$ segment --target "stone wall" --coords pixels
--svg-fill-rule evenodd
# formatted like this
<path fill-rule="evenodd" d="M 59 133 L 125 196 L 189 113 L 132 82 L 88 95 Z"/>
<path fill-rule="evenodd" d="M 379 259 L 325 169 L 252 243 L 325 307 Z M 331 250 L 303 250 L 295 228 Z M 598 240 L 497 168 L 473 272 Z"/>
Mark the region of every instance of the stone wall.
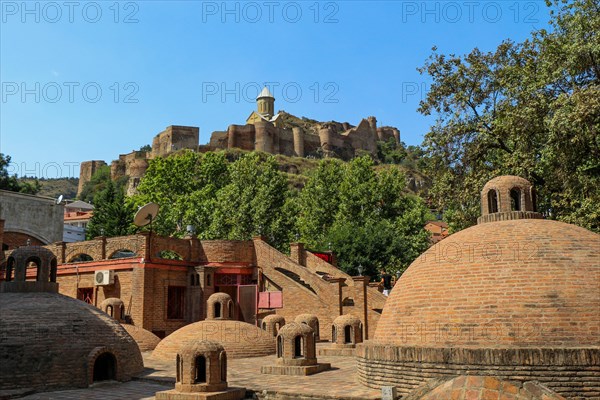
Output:
<path fill-rule="evenodd" d="M 25 245 L 28 238 L 32 239 L 32 244 L 47 244 L 63 240 L 63 231 L 64 205 L 61 204 L 57 205 L 54 199 L 8 191 L 0 190 L 0 219 L 5 219 L 4 232 L 4 243 L 9 245 L 12 248 Z"/>
<path fill-rule="evenodd" d="M 183 149 L 190 149 L 196 151 L 199 143 L 199 127 L 181 126 L 168 126 L 165 130 L 154 137 L 152 144 L 151 158 L 168 155 L 171 152 Z"/>
<path fill-rule="evenodd" d="M 93 160 L 91 161 L 85 161 L 80 164 L 80 172 L 78 186 L 77 196 L 79 197 L 82 192 L 84 185 L 91 180 L 92 175 L 100 168 L 107 165 L 105 161 L 99 160 Z"/>

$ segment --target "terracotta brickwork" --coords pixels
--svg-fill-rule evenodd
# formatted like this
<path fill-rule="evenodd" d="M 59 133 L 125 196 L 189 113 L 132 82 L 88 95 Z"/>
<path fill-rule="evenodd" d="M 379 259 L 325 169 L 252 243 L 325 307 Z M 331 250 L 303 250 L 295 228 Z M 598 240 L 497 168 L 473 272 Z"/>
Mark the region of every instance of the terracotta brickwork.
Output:
<path fill-rule="evenodd" d="M 0 308 L 2 312 L 2 325 L 0 329 L 0 390 L 22 388 L 34 388 L 42 390 L 70 387 L 86 387 L 93 382 L 93 367 L 96 357 L 106 352 L 111 353 L 117 361 L 116 380 L 128 380 L 143 369 L 142 358 L 136 344 L 119 323 L 98 309 L 82 302 L 61 295 L 49 293 L 5 293 L 0 296 Z"/>
<path fill-rule="evenodd" d="M 340 315 L 340 306 L 341 300 L 339 296 L 341 282 L 336 281 L 332 282 L 324 280 L 316 274 L 311 273 L 304 267 L 300 265 L 270 246 L 259 238 L 255 238 L 254 243 L 256 251 L 257 263 L 265 277 L 279 287 L 283 293 L 283 308 L 277 309 L 277 314 L 282 316 L 288 321 L 294 321 L 296 316 L 303 314 L 308 310 L 317 316 L 322 326 L 330 326 L 334 318 Z M 305 284 L 300 283 L 281 271 L 286 271 L 300 278 Z M 331 338 L 331 333 L 326 330 L 320 338 L 327 339 Z"/>
<path fill-rule="evenodd" d="M 432 379 L 467 374 L 490 375 L 502 380 L 522 382 L 532 380 L 538 381 L 559 394 L 568 398 L 583 399 L 600 399 L 600 358 L 596 349 L 554 349 L 550 348 L 528 349 L 471 349 L 459 348 L 451 349 L 408 347 L 397 347 L 366 342 L 358 345 L 356 350 L 358 369 L 358 377 L 361 383 L 369 387 L 376 388 L 383 386 L 396 386 L 403 396 Z"/>
<path fill-rule="evenodd" d="M 30 235 L 24 233 L 14 232 L 5 232 L 2 239 L 3 241 L 2 243 L 7 246 L 8 249 L 13 249 L 17 248 L 21 246 L 25 246 L 28 242 L 32 245 L 37 246 L 41 246 L 45 244 L 38 239 Z"/>
<path fill-rule="evenodd" d="M 157 360 L 174 361 L 183 344 L 189 342 L 206 340 L 219 342 L 223 345 L 229 358 L 241 358 L 265 356 L 275 353 L 275 339 L 270 334 L 255 326 L 241 321 L 223 320 L 205 320 L 186 325 L 161 341 L 152 354 L 152 358 Z"/>
<path fill-rule="evenodd" d="M 484 215 L 496 217 L 452 235 L 433 246 L 412 263 L 396 284 L 386 303 L 373 340 L 357 345 L 358 371 L 360 381 L 371 387 L 395 385 L 400 393 L 406 394 L 430 380 L 450 375 L 475 374 L 523 383 L 536 380 L 564 397 L 578 399 L 600 399 L 600 270 L 599 266 L 600 236 L 577 226 L 533 217 L 534 193 L 529 182 L 517 177 L 508 176 L 491 180 L 482 193 L 482 201 L 490 200 L 484 209 Z M 511 209 L 520 203 L 520 210 L 506 209 L 509 200 Z M 509 214 L 518 219 L 497 218 Z M 521 193 L 510 193 L 516 186 Z"/>
<path fill-rule="evenodd" d="M 222 269 L 233 269 L 236 273 L 251 277 L 260 275 L 260 288 L 270 286 L 283 292 L 283 308 L 277 309 L 276 314 L 292 322 L 298 315 L 309 311 L 316 314 L 323 328 L 322 339 L 331 339 L 330 325 L 340 314 L 354 314 L 360 318 L 365 330 L 364 336 L 375 328 L 379 313 L 373 309 L 382 308 L 385 299 L 378 291 L 365 286 L 369 278 L 359 277 L 353 278 L 301 248 L 301 257 L 306 266 L 297 263 L 259 239 L 254 241 L 200 241 L 196 238 L 181 239 L 145 234 L 108 238 L 100 237 L 88 241 L 72 243 L 56 243 L 45 247 L 56 253 L 59 265 L 57 280 L 62 294 L 75 298 L 81 298 L 85 294 L 87 300 L 98 307 L 108 298 L 121 299 L 124 304 L 126 320 L 130 323 L 160 336 L 169 335 L 185 325 L 205 319 L 207 315 L 206 301 L 215 291 L 215 275 Z M 169 317 L 169 288 L 176 288 L 183 299 L 182 312 L 175 318 Z M 115 283 L 107 285 L 98 285 L 94 282 L 96 271 L 112 271 Z M 169 260 L 160 258 L 160 253 L 167 250 L 177 253 L 183 260 Z M 110 259 L 117 251 L 130 250 L 134 255 L 128 258 Z M 74 261 L 83 255 L 91 257 L 93 261 Z"/>
<path fill-rule="evenodd" d="M 388 299 L 374 339 L 405 346 L 424 346 L 439 347 L 454 346 L 477 347 L 483 346 L 546 347 L 599 346 L 600 342 L 600 272 L 598 257 L 600 253 L 600 236 L 582 228 L 560 222 L 545 220 L 517 220 L 483 224 L 469 228 L 448 237 L 422 254 L 401 277 Z"/>
<path fill-rule="evenodd" d="M 473 376 L 462 376 L 445 381 L 432 389 L 431 386 L 418 389 L 404 400 L 465 400 L 474 398 L 478 399 L 501 400 L 565 400 L 565 398 L 555 393 L 541 385 L 535 382 L 527 382 L 523 385 L 518 382 L 501 381 L 493 377 Z"/>

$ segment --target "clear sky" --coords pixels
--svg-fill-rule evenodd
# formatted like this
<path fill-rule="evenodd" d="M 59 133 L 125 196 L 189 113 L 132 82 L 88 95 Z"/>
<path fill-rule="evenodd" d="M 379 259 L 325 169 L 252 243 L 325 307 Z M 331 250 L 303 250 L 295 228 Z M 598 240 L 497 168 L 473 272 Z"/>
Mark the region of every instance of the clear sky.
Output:
<path fill-rule="evenodd" d="M 428 58 L 434 45 L 443 53 L 468 54 L 475 46 L 485 51 L 493 50 L 506 38 L 522 42 L 533 30 L 547 27 L 549 13 L 543 1 L 228 1 L 107 1 L 85 2 L 62 0 L 55 2 L 0 1 L 0 78 L 2 89 L 0 104 L 0 152 L 12 156 L 11 172 L 37 177 L 78 176 L 80 161 L 96 159 L 108 161 L 147 144 L 168 125 L 200 126 L 200 144 L 207 143 L 213 130 L 225 130 L 229 124 L 242 124 L 255 107 L 254 97 L 266 82 L 276 98 L 275 109 L 319 120 L 346 121 L 356 125 L 363 118 L 374 114 L 379 124 L 399 127 L 404 143 L 419 144 L 434 119 L 417 113 L 418 103 L 427 90 L 428 80 L 415 70 Z"/>

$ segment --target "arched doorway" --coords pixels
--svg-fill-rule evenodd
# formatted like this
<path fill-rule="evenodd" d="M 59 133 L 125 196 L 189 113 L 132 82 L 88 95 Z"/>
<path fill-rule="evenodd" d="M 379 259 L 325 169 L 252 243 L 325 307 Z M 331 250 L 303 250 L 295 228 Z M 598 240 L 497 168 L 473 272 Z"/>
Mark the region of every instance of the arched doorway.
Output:
<path fill-rule="evenodd" d="M 110 380 L 116 380 L 116 360 L 113 354 L 106 352 L 97 357 L 94 363 L 93 378 L 93 382 L 103 381 Z"/>

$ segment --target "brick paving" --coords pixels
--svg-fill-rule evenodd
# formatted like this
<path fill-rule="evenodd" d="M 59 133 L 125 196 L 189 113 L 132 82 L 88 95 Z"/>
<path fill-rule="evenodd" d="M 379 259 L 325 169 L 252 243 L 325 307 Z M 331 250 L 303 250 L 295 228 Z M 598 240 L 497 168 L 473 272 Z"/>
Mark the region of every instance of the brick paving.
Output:
<path fill-rule="evenodd" d="M 119 400 L 123 399 L 138 400 L 151 400 L 155 398 L 154 395 L 157 391 L 167 390 L 171 388 L 157 383 L 149 382 L 131 381 L 126 383 L 112 382 L 98 384 L 86 389 L 69 390 L 41 393 L 27 396 L 22 398 L 22 400 Z"/>
<path fill-rule="evenodd" d="M 300 395 L 304 398 L 357 400 L 362 399 L 381 399 L 381 391 L 368 388 L 358 383 L 356 371 L 356 360 L 352 357 L 332 357 L 324 356 L 318 357 L 319 362 L 331 363 L 333 369 L 310 376 L 282 376 L 261 374 L 260 370 L 262 365 L 274 365 L 276 356 L 268 356 L 242 359 L 228 359 L 228 384 L 233 387 L 244 387 L 248 390 L 254 392 L 261 398 L 266 394 L 272 395 L 276 393 L 289 396 Z M 106 383 L 87 389 L 52 392 L 32 395 L 22 398 L 28 400 L 110 400 L 117 399 L 152 400 L 156 391 L 168 390 L 174 387 L 175 378 L 175 362 L 171 364 L 149 359 L 150 353 L 144 353 L 144 364 L 146 368 L 143 374 L 137 380 L 125 383 Z M 318 343 L 317 348 L 328 347 L 330 343 Z"/>

